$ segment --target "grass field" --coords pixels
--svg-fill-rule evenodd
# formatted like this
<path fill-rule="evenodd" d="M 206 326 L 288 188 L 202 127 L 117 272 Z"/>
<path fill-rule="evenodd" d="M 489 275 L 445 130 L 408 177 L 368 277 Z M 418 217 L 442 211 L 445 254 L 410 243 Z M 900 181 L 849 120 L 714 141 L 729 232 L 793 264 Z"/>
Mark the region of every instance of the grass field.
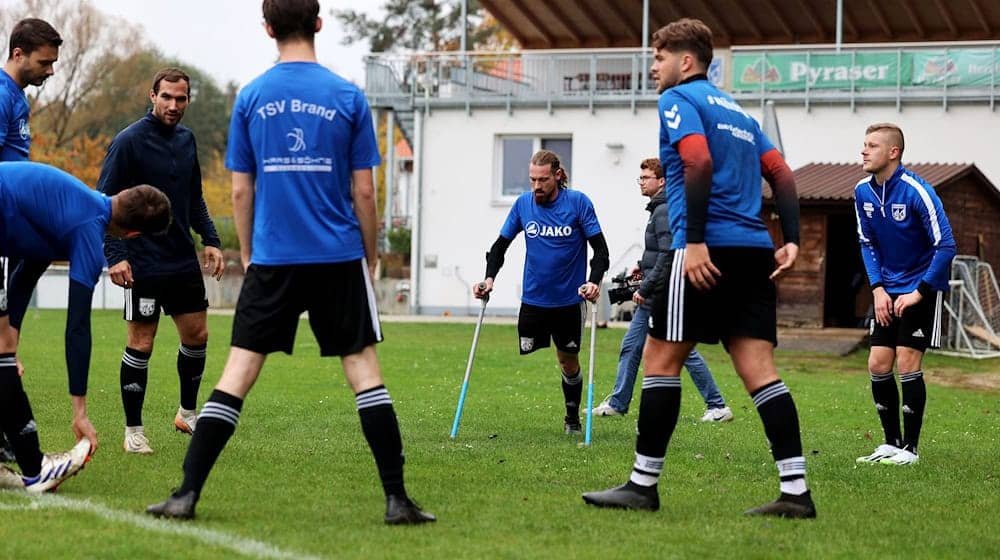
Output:
<path fill-rule="evenodd" d="M 208 481 L 194 523 L 156 521 L 139 514 L 147 504 L 164 498 L 180 480 L 180 466 L 190 438 L 172 431 L 172 418 L 177 405 L 176 332 L 165 320 L 153 354 L 144 417 L 154 456 L 125 456 L 121 449 L 123 421 L 117 375 L 126 330 L 117 312 L 95 312 L 89 403 L 91 419 L 101 435 L 101 447 L 87 468 L 52 495 L 34 499 L 20 492 L 0 492 L 0 557 L 7 558 L 468 558 L 1000 558 L 997 514 L 1000 504 L 1000 392 L 947 388 L 932 382 L 937 375 L 1000 372 L 1000 360 L 978 361 L 928 356 L 924 367 L 930 379 L 920 464 L 910 468 L 856 466 L 853 459 L 880 444 L 881 431 L 873 408 L 863 352 L 843 358 L 779 351 L 779 369 L 795 397 L 800 413 L 809 478 L 820 516 L 812 522 L 746 518 L 740 512 L 777 496 L 776 473 L 755 411 L 719 347 L 701 348 L 737 418 L 725 425 L 701 425 L 702 403 L 689 378 L 683 377 L 683 406 L 660 485 L 662 508 L 657 514 L 600 510 L 583 505 L 579 493 L 622 483 L 631 468 L 637 406 L 624 418 L 595 418 L 593 446 L 580 449 L 577 437 L 562 435 L 562 397 L 552 350 L 518 358 L 514 327 L 485 324 L 458 440 L 448 437 L 474 326 L 466 324 L 383 324 L 387 341 L 378 347 L 386 379 L 400 418 L 406 452 L 408 491 L 440 520 L 435 525 L 387 528 L 381 521 L 385 502 L 338 360 L 322 359 L 304 321 L 294 357 L 272 356 L 245 407 L 238 429 Z M 28 369 L 23 381 L 31 398 L 44 450 L 61 450 L 73 444 L 62 345 L 64 313 L 32 311 L 26 321 L 20 356 Z M 203 401 L 220 375 L 226 353 L 231 317 L 211 316 L 208 366 L 200 395 Z M 622 329 L 598 331 L 597 402 L 612 385 Z"/>

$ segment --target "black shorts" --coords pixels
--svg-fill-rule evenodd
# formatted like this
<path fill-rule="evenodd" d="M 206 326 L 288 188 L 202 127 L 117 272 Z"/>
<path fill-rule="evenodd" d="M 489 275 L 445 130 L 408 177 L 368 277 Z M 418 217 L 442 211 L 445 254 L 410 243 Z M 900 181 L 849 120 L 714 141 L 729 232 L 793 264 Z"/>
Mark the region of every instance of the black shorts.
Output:
<path fill-rule="evenodd" d="M 649 336 L 671 342 L 722 343 L 728 346 L 728 340 L 736 336 L 766 340 L 776 346 L 776 286 L 769 276 L 775 269 L 774 252 L 770 249 L 743 247 L 709 247 L 709 253 L 712 262 L 721 274 L 714 287 L 706 291 L 697 290 L 684 275 L 684 249 L 671 250 L 667 265 L 669 271 L 664 294 L 654 294 L 650 318 Z"/>
<path fill-rule="evenodd" d="M 310 326 L 319 345 L 321 356 L 342 356 L 354 354 L 383 339 L 367 265 L 363 259 L 339 263 L 269 266 L 252 264 L 248 269 L 237 303 L 232 332 L 231 345 L 263 354 L 281 351 L 291 355 L 300 315 L 308 310 Z"/>
<path fill-rule="evenodd" d="M 935 296 L 921 299 L 919 303 L 904 310 L 902 317 L 893 317 L 889 325 L 884 327 L 878 324 L 872 316 L 870 326 L 870 343 L 872 347 L 879 346 L 892 348 L 901 347 L 908 347 L 922 352 L 929 348 L 939 348 L 941 340 L 941 328 L 943 292 L 937 291 Z M 894 303 L 899 295 L 890 295 Z"/>
<path fill-rule="evenodd" d="M 126 288 L 124 294 L 124 317 L 125 321 L 148 322 L 158 322 L 161 307 L 165 315 L 172 316 L 205 311 L 208 306 L 203 278 L 200 272 L 195 271 L 178 274 L 135 279 L 131 288 Z"/>
<path fill-rule="evenodd" d="M 586 305 L 582 300 L 580 303 L 559 307 L 548 308 L 522 303 L 519 314 L 518 322 L 519 346 L 521 356 L 542 348 L 550 347 L 550 337 L 558 350 L 566 353 L 577 354 L 580 350 L 583 327 L 586 315 Z"/>

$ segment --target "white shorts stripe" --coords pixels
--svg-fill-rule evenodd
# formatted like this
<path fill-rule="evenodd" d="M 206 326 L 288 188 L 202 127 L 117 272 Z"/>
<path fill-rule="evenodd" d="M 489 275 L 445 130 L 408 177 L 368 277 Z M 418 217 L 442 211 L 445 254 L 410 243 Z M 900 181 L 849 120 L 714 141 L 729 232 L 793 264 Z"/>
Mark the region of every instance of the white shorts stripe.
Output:
<path fill-rule="evenodd" d="M 669 280 L 669 293 L 666 316 L 666 340 L 676 342 L 683 341 L 684 334 L 683 330 L 684 318 L 684 292 L 685 288 L 684 275 L 684 261 L 685 249 L 675 249 Z"/>
<path fill-rule="evenodd" d="M 935 304 L 932 327 L 932 332 L 930 342 L 930 347 L 939 348 L 941 344 L 942 328 L 942 314 L 943 292 L 937 290 L 935 298 Z"/>
<path fill-rule="evenodd" d="M 366 258 L 363 257 L 361 261 L 365 284 L 366 295 L 373 328 L 376 338 L 379 342 L 383 339 L 380 326 L 379 314 L 378 313 L 375 294 L 373 289 Z"/>
<path fill-rule="evenodd" d="M 133 321 L 132 291 L 134 291 L 130 288 L 124 288 L 124 299 L 125 321 Z"/>

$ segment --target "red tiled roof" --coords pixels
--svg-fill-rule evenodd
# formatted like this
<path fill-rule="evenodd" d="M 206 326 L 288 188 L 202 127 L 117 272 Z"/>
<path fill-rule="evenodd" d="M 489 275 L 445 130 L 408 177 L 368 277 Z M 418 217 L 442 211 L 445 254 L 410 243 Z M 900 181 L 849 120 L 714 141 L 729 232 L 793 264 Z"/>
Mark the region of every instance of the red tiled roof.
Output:
<path fill-rule="evenodd" d="M 829 201 L 852 200 L 855 184 L 866 176 L 859 163 L 810 163 L 793 171 L 800 200 Z M 916 163 L 905 166 L 922 177 L 937 189 L 947 186 L 947 183 L 973 171 L 982 176 L 974 164 L 962 163 Z M 772 195 L 769 187 L 765 182 L 763 191 L 764 199 L 770 199 Z M 990 182 L 983 177 L 984 182 Z"/>

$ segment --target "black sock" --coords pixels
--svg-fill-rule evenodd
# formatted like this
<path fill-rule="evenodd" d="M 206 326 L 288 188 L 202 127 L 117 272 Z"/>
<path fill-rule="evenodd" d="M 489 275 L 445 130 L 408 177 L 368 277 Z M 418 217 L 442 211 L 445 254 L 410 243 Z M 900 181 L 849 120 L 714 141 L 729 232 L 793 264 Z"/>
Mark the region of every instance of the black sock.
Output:
<path fill-rule="evenodd" d="M 142 411 L 148 378 L 148 364 L 150 353 L 140 351 L 127 346 L 122 357 L 120 373 L 120 388 L 122 401 L 125 414 L 126 426 L 142 426 Z"/>
<path fill-rule="evenodd" d="M 197 405 L 197 397 L 201 381 L 205 368 L 207 344 L 197 345 L 186 345 L 182 343 L 179 347 L 177 358 L 177 368 L 180 384 L 180 407 L 189 410 L 194 410 Z"/>
<path fill-rule="evenodd" d="M 896 447 L 903 447 L 899 416 L 900 398 L 892 371 L 882 374 L 870 372 L 872 394 L 875 405 L 885 436 L 885 442 Z"/>
<path fill-rule="evenodd" d="M 30 404 L 17 371 L 15 353 L 0 354 L 0 428 L 5 434 L 13 449 L 23 477 L 37 476 L 40 472 L 42 458 L 36 426 Z"/>
<path fill-rule="evenodd" d="M 645 487 L 655 486 L 662 471 L 667 447 L 678 420 L 681 397 L 681 383 L 679 377 L 647 376 L 643 378 L 635 451 L 635 460 L 630 478 L 632 484 Z"/>
<path fill-rule="evenodd" d="M 800 430 L 796 407 L 789 391 L 780 379 L 751 392 L 751 396 L 763 424 L 766 436 L 770 442 L 772 455 L 778 469 L 782 494 L 801 495 L 808 491 L 805 483 L 806 465 L 802 450 Z"/>
<path fill-rule="evenodd" d="M 576 372 L 572 374 L 562 371 L 562 390 L 564 394 L 566 413 L 566 422 L 572 421 L 579 422 L 579 413 L 583 387 L 581 371 L 579 368 Z"/>
<path fill-rule="evenodd" d="M 926 400 L 926 389 L 922 371 L 918 370 L 910 373 L 901 373 L 900 378 L 902 394 L 902 403 L 904 435 L 903 442 L 905 447 L 916 455 L 917 451 L 924 413 Z"/>
<path fill-rule="evenodd" d="M 385 494 L 392 495 L 406 496 L 403 477 L 404 456 L 398 422 L 389 393 L 383 384 L 382 385 L 356 393 L 356 403 L 364 435 L 373 454 Z"/>
<path fill-rule="evenodd" d="M 204 405 L 198 417 L 198 423 L 183 464 L 184 479 L 180 488 L 176 491 L 175 495 L 181 495 L 193 490 L 199 495 L 212 468 L 223 449 L 235 430 L 240 417 L 243 400 L 222 391 L 215 389 Z"/>

